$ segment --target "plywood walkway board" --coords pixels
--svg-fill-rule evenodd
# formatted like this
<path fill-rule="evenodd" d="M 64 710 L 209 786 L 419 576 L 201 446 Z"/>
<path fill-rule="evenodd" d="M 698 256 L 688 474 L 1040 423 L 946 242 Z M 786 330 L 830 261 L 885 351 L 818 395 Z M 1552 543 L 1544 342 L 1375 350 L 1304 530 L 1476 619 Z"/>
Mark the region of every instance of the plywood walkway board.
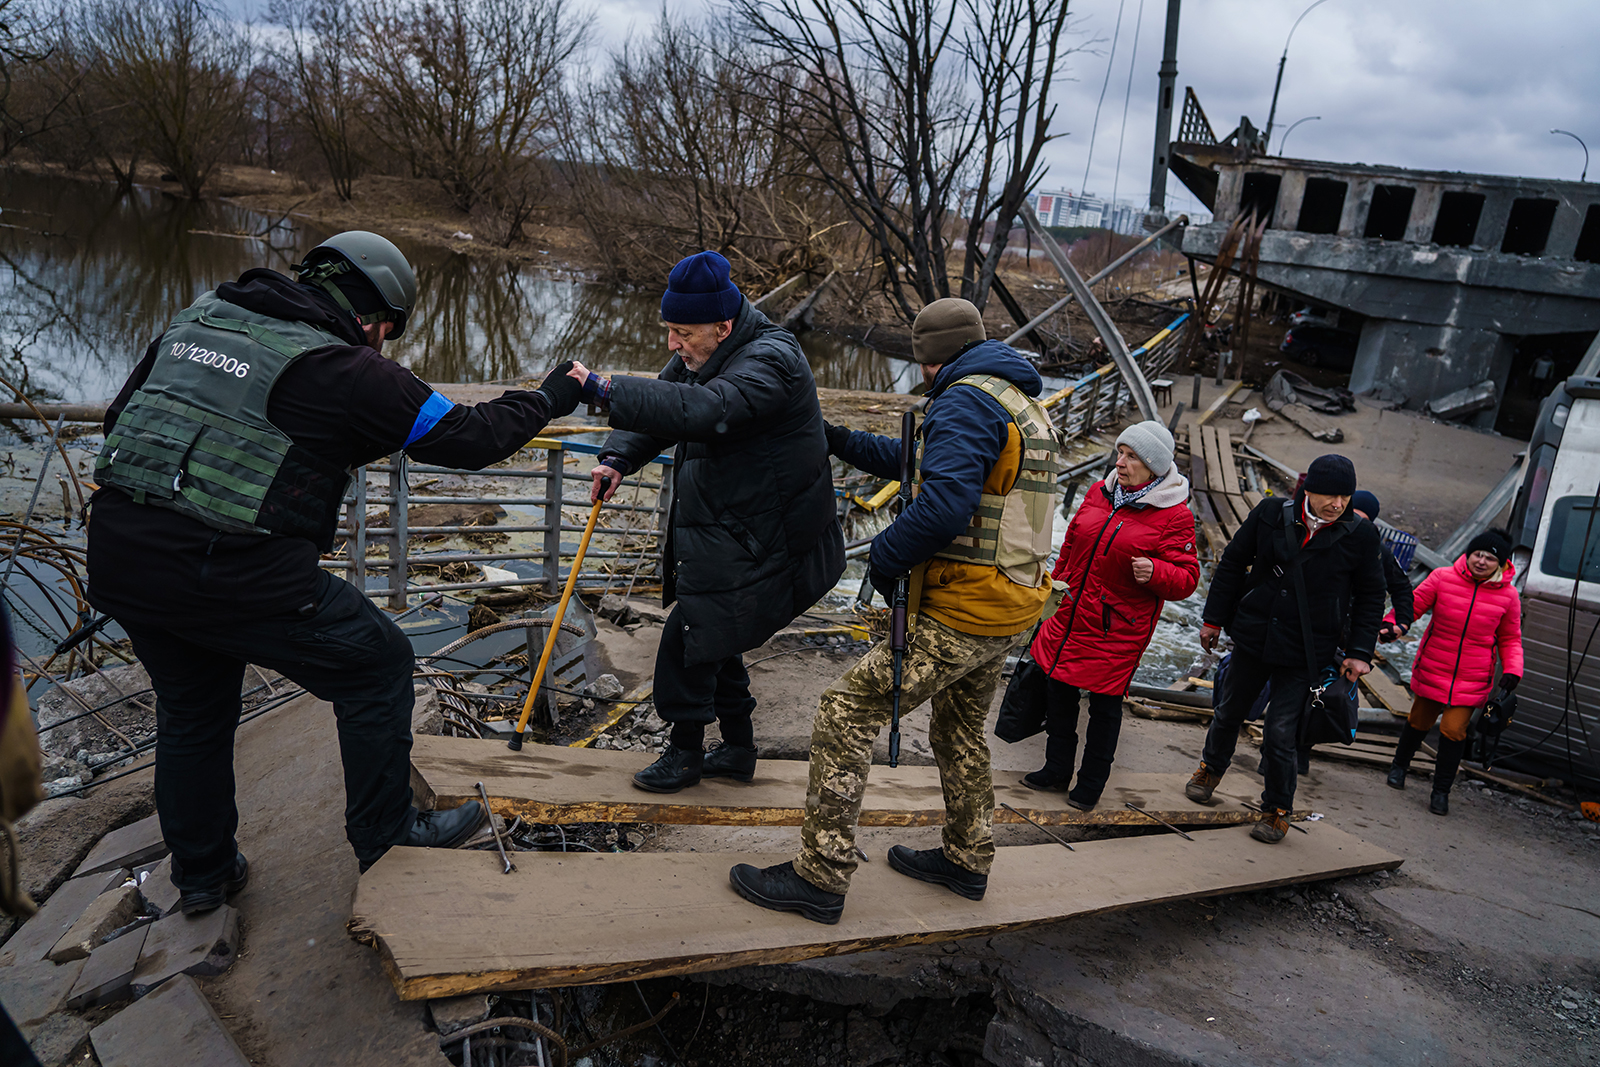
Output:
<path fill-rule="evenodd" d="M 711 825 L 801 825 L 810 769 L 804 760 L 760 760 L 752 783 L 711 778 L 673 795 L 652 794 L 633 787 L 631 777 L 655 758 L 650 753 L 532 745 L 513 753 L 502 742 L 420 735 L 414 739 L 412 783 L 419 801 L 444 810 L 478 798 L 476 783 L 482 781 L 494 811 L 538 823 L 639 822 Z M 1254 799 L 1248 779 L 1227 782 L 1212 806 L 1198 806 L 1183 796 L 1183 774 L 1133 774 L 1114 770 L 1099 805 L 1086 813 L 1068 807 L 1065 793 L 1035 791 L 1021 785 L 1019 772 L 1002 772 L 996 777 L 996 822 L 1022 822 L 998 804 L 1008 803 L 1043 824 L 1149 825 L 1151 821 L 1124 806 L 1128 801 L 1184 827 L 1230 825 L 1256 821 L 1261 817 L 1239 802 Z M 923 826 L 943 824 L 945 811 L 936 767 L 872 767 L 860 823 L 869 826 Z"/>
<path fill-rule="evenodd" d="M 377 948 L 402 1000 L 619 981 L 787 962 L 985 935 L 1115 910 L 1397 868 L 1402 858 L 1320 822 L 1272 847 L 1252 840 L 1244 826 L 1198 831 L 1190 842 L 1170 833 L 1081 843 L 1071 853 L 1054 843 L 998 849 L 985 900 L 974 902 L 896 873 L 879 857 L 858 868 L 838 926 L 819 925 L 791 913 L 766 911 L 737 898 L 727 879 L 732 864 L 772 865 L 793 858 L 790 854 L 712 853 L 528 853 L 517 856 L 517 870 L 507 876 L 492 852 L 394 848 L 361 878 L 353 901 L 352 936 Z"/>

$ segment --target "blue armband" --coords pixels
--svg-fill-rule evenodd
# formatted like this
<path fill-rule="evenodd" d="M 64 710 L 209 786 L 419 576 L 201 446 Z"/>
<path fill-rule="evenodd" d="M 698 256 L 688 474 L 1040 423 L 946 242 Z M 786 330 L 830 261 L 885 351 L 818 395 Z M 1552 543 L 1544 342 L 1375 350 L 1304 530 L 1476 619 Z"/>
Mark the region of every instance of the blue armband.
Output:
<path fill-rule="evenodd" d="M 425 435 L 447 414 L 452 410 L 455 404 L 441 393 L 435 390 L 422 405 L 402 448 L 408 448 Z"/>

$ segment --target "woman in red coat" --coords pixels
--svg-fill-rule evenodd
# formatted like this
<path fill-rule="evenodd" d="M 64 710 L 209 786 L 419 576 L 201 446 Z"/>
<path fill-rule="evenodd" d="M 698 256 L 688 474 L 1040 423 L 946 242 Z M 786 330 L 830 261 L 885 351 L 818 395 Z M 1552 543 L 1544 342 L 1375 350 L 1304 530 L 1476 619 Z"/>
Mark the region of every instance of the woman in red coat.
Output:
<path fill-rule="evenodd" d="M 1193 515 L 1188 508 L 1189 484 L 1173 463 L 1173 437 L 1159 422 L 1146 421 L 1127 428 L 1117 440 L 1116 477 L 1093 484 L 1070 523 L 1052 576 L 1068 585 L 1058 612 L 1041 626 L 1029 652 L 1046 674 L 1046 760 L 1043 768 L 1022 778 L 1033 789 L 1065 788 L 1071 780 L 1076 753 L 1080 693 L 1089 693 L 1089 713 L 1082 766 L 1067 799 L 1071 806 L 1086 811 L 1097 803 L 1109 777 L 1120 730 L 1123 698 L 1166 601 L 1185 599 L 1195 591 L 1199 575 Z"/>
<path fill-rule="evenodd" d="M 1448 814 L 1448 795 L 1465 749 L 1467 732 L 1474 709 L 1488 700 L 1494 688 L 1495 662 L 1498 654 L 1501 692 L 1508 694 L 1520 683 L 1523 667 L 1520 597 L 1512 583 L 1511 540 L 1502 530 L 1490 530 L 1473 539 L 1462 557 L 1452 567 L 1432 571 L 1413 594 L 1416 617 L 1432 611 L 1432 620 L 1415 653 L 1411 682 L 1414 704 L 1396 747 L 1396 755 L 1387 780 L 1390 786 L 1403 790 L 1408 766 L 1434 722 L 1442 719 L 1429 811 L 1442 816 Z"/>

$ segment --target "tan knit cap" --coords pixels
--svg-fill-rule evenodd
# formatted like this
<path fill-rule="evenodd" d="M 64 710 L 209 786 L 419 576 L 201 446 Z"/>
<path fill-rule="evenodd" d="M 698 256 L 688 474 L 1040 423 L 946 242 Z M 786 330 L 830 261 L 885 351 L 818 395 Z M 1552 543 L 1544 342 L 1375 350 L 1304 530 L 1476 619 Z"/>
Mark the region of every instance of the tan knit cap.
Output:
<path fill-rule="evenodd" d="M 921 364 L 942 364 L 948 362 L 968 344 L 986 340 L 986 333 L 980 313 L 972 302 L 960 298 L 943 298 L 926 305 L 917 315 L 912 328 L 912 342 L 914 359 Z"/>

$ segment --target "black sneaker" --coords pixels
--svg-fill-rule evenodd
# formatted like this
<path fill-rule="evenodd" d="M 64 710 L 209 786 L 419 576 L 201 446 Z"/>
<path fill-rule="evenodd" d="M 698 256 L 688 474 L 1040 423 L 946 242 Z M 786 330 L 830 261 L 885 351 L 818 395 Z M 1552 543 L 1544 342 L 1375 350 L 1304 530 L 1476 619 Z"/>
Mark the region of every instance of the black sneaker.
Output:
<path fill-rule="evenodd" d="M 685 788 L 698 784 L 702 777 L 705 755 L 703 751 L 678 748 L 669 744 L 655 762 L 633 776 L 634 786 L 655 793 L 675 793 Z"/>
<path fill-rule="evenodd" d="M 902 845 L 895 845 L 888 851 L 888 863 L 897 872 L 919 880 L 943 886 L 970 900 L 982 900 L 986 892 L 988 876 L 971 872 L 950 861 L 944 854 L 942 848 L 914 850 Z"/>
<path fill-rule="evenodd" d="M 726 777 L 748 783 L 754 777 L 758 755 L 758 749 L 724 743 L 704 754 L 701 773 L 703 778 Z"/>
<path fill-rule="evenodd" d="M 180 892 L 179 910 L 186 915 L 202 914 L 215 910 L 223 904 L 226 898 L 242 890 L 248 882 L 249 867 L 248 862 L 241 852 L 236 852 L 233 868 L 221 883 L 204 889 Z"/>
<path fill-rule="evenodd" d="M 397 846 L 431 848 L 454 848 L 469 840 L 483 824 L 488 814 L 479 800 L 472 800 L 454 809 L 419 812 L 404 838 L 393 845 Z M 360 862 L 360 873 L 366 873 L 387 850 L 370 859 Z"/>
<path fill-rule="evenodd" d="M 795 871 L 792 862 L 786 862 L 762 869 L 748 864 L 736 864 L 730 871 L 730 883 L 739 895 L 752 903 L 770 910 L 796 912 L 809 920 L 828 925 L 838 924 L 842 913 L 844 895 L 825 891 L 814 886 Z"/>

